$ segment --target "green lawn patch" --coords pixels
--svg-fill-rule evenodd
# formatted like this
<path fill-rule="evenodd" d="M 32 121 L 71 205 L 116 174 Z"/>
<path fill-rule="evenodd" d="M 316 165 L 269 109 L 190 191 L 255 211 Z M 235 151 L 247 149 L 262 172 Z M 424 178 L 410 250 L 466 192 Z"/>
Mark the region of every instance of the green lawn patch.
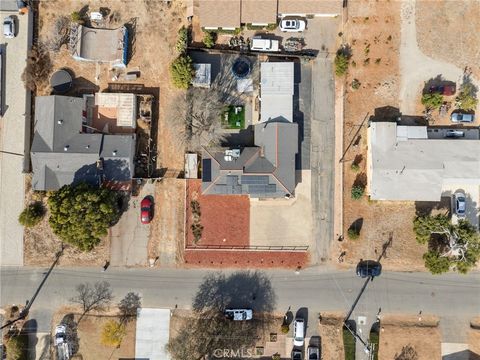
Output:
<path fill-rule="evenodd" d="M 343 327 L 343 339 L 345 356 L 345 360 L 355 360 L 355 339 L 354 337 L 347 328 Z"/>
<path fill-rule="evenodd" d="M 378 360 L 379 342 L 379 333 L 375 331 L 372 331 L 370 332 L 369 341 L 371 345 L 371 348 L 373 348 L 373 360 Z"/>
<path fill-rule="evenodd" d="M 230 129 L 244 129 L 245 125 L 245 106 L 238 106 L 230 105 L 227 109 L 222 116 L 222 123 L 225 128 Z"/>

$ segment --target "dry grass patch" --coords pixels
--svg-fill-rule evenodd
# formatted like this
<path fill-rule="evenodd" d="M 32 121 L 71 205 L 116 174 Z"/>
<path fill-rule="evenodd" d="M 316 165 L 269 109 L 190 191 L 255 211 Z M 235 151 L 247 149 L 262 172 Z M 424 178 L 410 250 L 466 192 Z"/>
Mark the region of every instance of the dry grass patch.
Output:
<path fill-rule="evenodd" d="M 319 332 L 321 339 L 322 359 L 344 359 L 344 349 L 342 331 L 345 314 L 336 312 L 330 313 L 321 313 L 321 320 L 319 324 Z"/>

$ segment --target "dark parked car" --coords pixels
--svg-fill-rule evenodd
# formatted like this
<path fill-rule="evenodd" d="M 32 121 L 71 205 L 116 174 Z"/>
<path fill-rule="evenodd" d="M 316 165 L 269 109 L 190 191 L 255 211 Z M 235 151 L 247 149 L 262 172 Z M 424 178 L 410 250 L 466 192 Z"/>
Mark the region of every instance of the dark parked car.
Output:
<path fill-rule="evenodd" d="M 356 270 L 356 274 L 362 278 L 379 276 L 381 273 L 381 265 L 379 262 L 372 260 L 363 260 L 358 263 Z"/>
<path fill-rule="evenodd" d="M 312 346 L 312 345 L 308 347 L 307 352 L 307 359 L 310 360 L 319 360 L 320 358 L 320 352 L 318 347 L 316 346 Z"/>
<path fill-rule="evenodd" d="M 141 223 L 144 224 L 148 224 L 151 222 L 153 214 L 153 205 L 152 201 L 150 197 L 145 197 L 141 202 Z"/>
<path fill-rule="evenodd" d="M 303 356 L 302 351 L 297 349 L 293 349 L 291 355 L 291 359 L 294 360 L 303 360 Z"/>

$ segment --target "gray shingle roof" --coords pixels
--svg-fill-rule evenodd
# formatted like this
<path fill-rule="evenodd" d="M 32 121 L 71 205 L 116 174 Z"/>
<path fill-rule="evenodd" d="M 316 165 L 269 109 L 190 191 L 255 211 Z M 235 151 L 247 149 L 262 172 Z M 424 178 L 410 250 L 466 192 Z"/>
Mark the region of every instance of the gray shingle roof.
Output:
<path fill-rule="evenodd" d="M 31 153 L 33 172 L 32 186 L 36 190 L 56 190 L 64 185 L 84 181 L 97 185 L 101 180 L 120 181 L 127 181 L 131 179 L 134 167 L 133 158 L 135 151 L 135 135 L 109 135 L 82 133 L 82 119 L 83 99 L 63 96 L 36 97 L 35 112 L 35 130 Z M 97 168 L 97 162 L 101 157 L 103 161 L 103 170 Z"/>

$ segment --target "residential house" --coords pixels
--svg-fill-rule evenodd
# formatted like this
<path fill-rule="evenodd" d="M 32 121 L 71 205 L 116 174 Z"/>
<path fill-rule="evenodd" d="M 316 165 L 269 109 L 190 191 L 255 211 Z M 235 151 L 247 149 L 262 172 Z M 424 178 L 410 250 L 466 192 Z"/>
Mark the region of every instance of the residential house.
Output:
<path fill-rule="evenodd" d="M 34 190 L 56 190 L 67 184 L 85 182 L 95 185 L 105 184 L 116 189 L 130 189 L 134 168 L 134 160 L 136 137 L 134 133 L 126 134 L 113 134 L 96 131 L 86 125 L 86 121 L 83 115 L 85 100 L 81 98 L 62 96 L 42 96 L 36 98 L 35 109 L 34 137 L 31 149 L 31 156 L 33 171 L 32 186 Z"/>
<path fill-rule="evenodd" d="M 212 149 L 204 148 L 202 155 L 202 193 L 207 195 L 211 194 L 234 195 L 248 195 L 253 198 L 269 198 L 288 197 L 293 196 L 296 184 L 295 171 L 295 158 L 298 151 L 298 125 L 293 122 L 293 63 L 261 63 L 261 119 L 259 124 L 254 125 L 254 147 Z"/>
<path fill-rule="evenodd" d="M 368 192 L 372 200 L 440 201 L 443 194 L 453 194 L 458 188 L 471 187 L 478 189 L 480 185 L 480 142 L 477 129 L 463 129 L 460 133 L 473 135 L 460 138 L 449 138 L 447 129 L 434 129 L 423 126 L 401 126 L 394 122 L 372 122 L 368 129 Z"/>

